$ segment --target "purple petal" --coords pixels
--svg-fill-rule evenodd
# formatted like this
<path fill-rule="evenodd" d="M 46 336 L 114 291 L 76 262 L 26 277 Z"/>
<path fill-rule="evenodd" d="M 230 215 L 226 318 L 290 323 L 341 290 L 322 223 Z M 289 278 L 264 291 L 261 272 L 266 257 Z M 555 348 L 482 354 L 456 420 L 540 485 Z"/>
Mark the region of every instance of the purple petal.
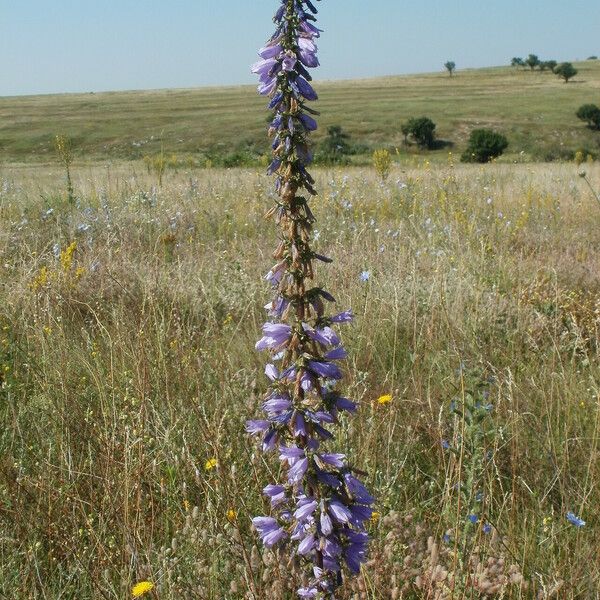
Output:
<path fill-rule="evenodd" d="M 249 420 L 246 424 L 246 431 L 250 434 L 255 435 L 260 433 L 262 434 L 268 430 L 270 425 L 268 421 L 262 420 Z"/>
<path fill-rule="evenodd" d="M 302 479 L 306 472 L 308 467 L 308 458 L 298 460 L 289 470 L 288 473 L 288 480 L 290 484 L 298 483 Z"/>

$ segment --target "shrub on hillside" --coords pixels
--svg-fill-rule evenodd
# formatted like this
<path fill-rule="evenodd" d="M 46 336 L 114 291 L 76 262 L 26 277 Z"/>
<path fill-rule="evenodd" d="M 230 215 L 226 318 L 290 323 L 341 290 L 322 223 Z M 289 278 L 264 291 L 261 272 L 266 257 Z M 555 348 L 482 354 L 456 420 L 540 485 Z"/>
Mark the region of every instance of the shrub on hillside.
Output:
<path fill-rule="evenodd" d="M 581 120 L 586 122 L 590 128 L 600 130 L 600 107 L 594 104 L 584 104 L 577 110 L 576 116 Z"/>
<path fill-rule="evenodd" d="M 348 156 L 356 153 L 352 145 L 348 134 L 344 132 L 340 126 L 335 125 L 328 127 L 326 138 L 321 143 L 317 151 L 316 160 L 319 164 L 338 165 L 348 164 L 349 160 Z"/>
<path fill-rule="evenodd" d="M 468 146 L 461 158 L 461 162 L 471 162 L 486 163 L 502 154 L 508 145 L 508 141 L 506 137 L 498 133 L 488 129 L 477 129 L 472 131 L 469 140 Z"/>
<path fill-rule="evenodd" d="M 427 117 L 421 117 L 419 118 L 412 118 L 406 123 L 402 125 L 401 129 L 406 139 L 409 135 L 419 146 L 430 149 L 434 146 L 436 125 L 432 120 Z"/>

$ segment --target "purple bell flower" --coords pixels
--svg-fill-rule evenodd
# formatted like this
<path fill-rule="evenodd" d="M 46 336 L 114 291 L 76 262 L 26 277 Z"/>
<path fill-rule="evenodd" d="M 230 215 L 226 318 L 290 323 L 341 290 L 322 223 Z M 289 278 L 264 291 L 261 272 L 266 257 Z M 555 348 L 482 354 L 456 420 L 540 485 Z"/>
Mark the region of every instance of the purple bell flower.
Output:
<path fill-rule="evenodd" d="M 334 326 L 354 319 L 350 310 L 327 317 L 326 302 L 336 302 L 327 290 L 306 285 L 314 259 L 329 264 L 331 259 L 312 250 L 310 239 L 296 227 L 289 227 L 291 206 L 296 202 L 308 224 L 314 224 L 315 216 L 300 190 L 304 189 L 307 197 L 316 196 L 315 181 L 307 169 L 314 157 L 308 136 L 319 127 L 306 103 L 318 99 L 309 69 L 319 66 L 316 41 L 322 31 L 314 24 L 317 11 L 313 0 L 281 0 L 275 15 L 276 31 L 259 51 L 260 60 L 251 67 L 259 80 L 259 93 L 269 97 L 269 106 L 274 112 L 268 131 L 271 138 L 272 158 L 267 172 L 275 176 L 275 191 L 280 199 L 268 213 L 280 226 L 280 244 L 275 254 L 278 260 L 266 276 L 274 291 L 274 299 L 265 306 L 271 320 L 263 326 L 262 336 L 256 344 L 256 350 L 270 350 L 271 361 L 264 369 L 270 388 L 263 398 L 262 407 L 266 418 L 249 421 L 246 426 L 248 432 L 261 437 L 263 451 L 278 450 L 284 476 L 283 483 L 267 485 L 262 492 L 270 501 L 273 516 L 254 518 L 253 524 L 265 546 L 270 547 L 287 540 L 292 555 L 302 556 L 306 569 L 304 586 L 297 590 L 300 598 L 332 598 L 343 577 L 341 571 L 347 569 L 356 574 L 365 560 L 368 538 L 365 534 L 365 522 L 371 518 L 373 498 L 352 472 L 345 455 L 327 450 L 341 413 L 356 412 L 356 404 L 335 391 L 336 384 L 343 376 L 337 362 L 348 357 Z M 298 306 L 313 307 L 299 317 Z"/>
<path fill-rule="evenodd" d="M 258 532 L 264 545 L 268 547 L 272 547 L 287 537 L 285 530 L 281 527 L 279 525 L 276 519 L 269 517 L 257 517 L 252 520 L 253 525 Z"/>

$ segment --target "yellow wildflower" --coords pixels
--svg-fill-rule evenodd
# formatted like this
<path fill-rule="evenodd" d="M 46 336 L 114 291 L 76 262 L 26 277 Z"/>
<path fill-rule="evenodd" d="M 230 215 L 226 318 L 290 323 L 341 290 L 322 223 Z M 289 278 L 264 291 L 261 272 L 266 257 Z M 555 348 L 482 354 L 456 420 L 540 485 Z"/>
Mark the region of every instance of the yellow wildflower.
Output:
<path fill-rule="evenodd" d="M 209 471 L 217 467 L 218 463 L 217 459 L 216 458 L 212 458 L 208 460 L 207 460 L 205 464 L 205 471 Z"/>
<path fill-rule="evenodd" d="M 228 521 L 233 522 L 236 520 L 237 514 L 235 510 L 231 509 L 227 511 L 226 516 Z"/>
<path fill-rule="evenodd" d="M 70 271 L 73 261 L 73 257 L 74 253 L 77 248 L 77 242 L 73 241 L 67 248 L 60 253 L 60 261 L 64 272 Z"/>
<path fill-rule="evenodd" d="M 40 270 L 38 274 L 31 283 L 30 286 L 33 291 L 35 291 L 47 285 L 49 278 L 49 273 L 47 267 L 43 266 Z"/>
<path fill-rule="evenodd" d="M 382 405 L 390 403 L 392 400 L 392 395 L 388 394 L 380 396 L 377 400 L 377 403 Z"/>
<path fill-rule="evenodd" d="M 138 598 L 144 595 L 150 591 L 154 588 L 154 584 L 149 581 L 143 581 L 136 584 L 132 589 L 132 595 L 134 598 Z"/>
<path fill-rule="evenodd" d="M 375 511 L 373 511 L 371 517 L 371 522 L 375 524 L 379 521 L 380 517 L 380 513 Z"/>

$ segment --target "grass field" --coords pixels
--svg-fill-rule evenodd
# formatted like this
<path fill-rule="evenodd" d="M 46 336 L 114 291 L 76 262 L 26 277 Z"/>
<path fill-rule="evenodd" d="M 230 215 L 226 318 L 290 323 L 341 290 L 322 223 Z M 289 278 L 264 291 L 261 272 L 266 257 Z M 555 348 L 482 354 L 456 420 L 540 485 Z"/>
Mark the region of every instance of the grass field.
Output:
<path fill-rule="evenodd" d="M 508 135 L 510 145 L 505 160 L 549 160 L 564 158 L 581 148 L 599 153 L 599 133 L 588 130 L 574 115 L 583 103 L 600 103 L 600 61 L 586 61 L 576 64 L 580 74 L 568 85 L 551 73 L 530 72 L 506 67 L 461 71 L 451 78 L 444 73 L 341 82 L 318 82 L 321 132 L 316 136 L 317 142 L 330 124 L 341 124 L 355 142 L 366 145 L 369 152 L 378 147 L 398 148 L 406 155 L 399 125 L 409 117 L 427 115 L 438 124 L 438 137 L 454 144 L 454 153 L 461 153 L 471 129 L 484 126 L 496 129 Z M 248 149 L 252 153 L 263 154 L 266 146 L 264 100 L 257 97 L 254 86 L 241 87 L 0 98 L 0 162 L 53 161 L 53 139 L 56 134 L 68 134 L 75 141 L 77 157 L 81 160 L 135 159 L 158 153 L 162 143 L 167 154 L 203 162 L 207 156 Z M 431 153 L 434 158 L 445 156 L 445 151 Z"/>
<path fill-rule="evenodd" d="M 155 583 L 154 599 L 288 599 L 291 584 L 276 555 L 260 553 L 249 518 L 264 511 L 260 492 L 277 462 L 263 458 L 243 432 L 245 420 L 257 414 L 265 388 L 264 358 L 254 351 L 269 291 L 261 276 L 270 268 L 275 229 L 262 215 L 270 204 L 271 180 L 253 170 L 184 169 L 168 174 L 161 188 L 139 162 L 109 162 L 74 168 L 75 204 L 67 203 L 62 172 L 52 164 L 5 166 L 0 170 L 0 370 L 0 598 L 15 599 L 127 599 L 132 582 L 147 578 Z M 600 378 L 598 337 L 600 327 L 599 208 L 573 164 L 467 166 L 423 163 L 421 167 L 395 167 L 387 183 L 380 183 L 371 169 L 316 170 L 320 196 L 315 200 L 318 246 L 336 260 L 316 275 L 358 319 L 343 334 L 351 357 L 347 364 L 348 395 L 360 402 L 359 415 L 344 426 L 337 444 L 365 471 L 378 499 L 371 562 L 341 599 L 456 598 L 593 599 L 600 587 Z M 439 75 L 322 86 L 325 125 L 336 113 L 352 133 L 378 144 L 397 143 L 395 123 L 412 112 L 438 113 L 443 136 L 481 123 L 505 126 L 514 142 L 586 132 L 571 118 L 572 107 L 598 94 L 600 67 L 580 64 L 582 83 L 563 85 L 550 76 L 501 70 L 461 73 L 452 81 Z M 13 160 L 48 159 L 49 134 L 66 129 L 93 157 L 134 155 L 129 141 L 164 132 L 169 144 L 182 137 L 181 151 L 242 135 L 259 139 L 258 101 L 245 89 L 0 100 L 3 152 Z M 592 186 L 600 188 L 598 163 L 586 166 Z M 469 405 L 481 418 L 468 425 L 460 408 Z M 566 520 L 568 510 L 587 522 L 580 528 Z M 239 112 L 246 102 L 251 108 L 247 124 Z"/>

